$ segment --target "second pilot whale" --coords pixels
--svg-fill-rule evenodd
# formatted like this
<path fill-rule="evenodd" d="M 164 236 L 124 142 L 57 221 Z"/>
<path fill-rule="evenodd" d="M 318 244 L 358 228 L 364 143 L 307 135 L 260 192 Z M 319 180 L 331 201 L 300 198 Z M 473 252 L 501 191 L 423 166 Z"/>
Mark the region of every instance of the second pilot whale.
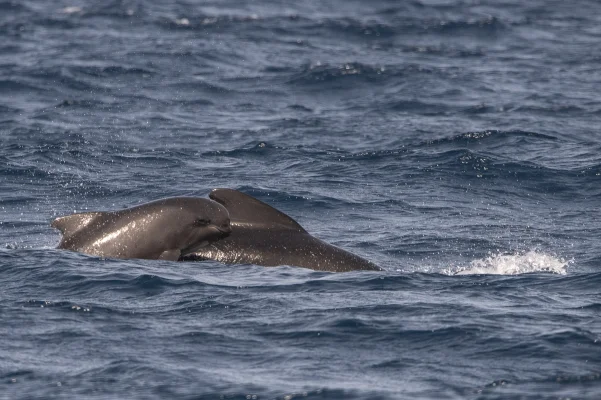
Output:
<path fill-rule="evenodd" d="M 232 189 L 214 189 L 208 197 L 224 206 L 230 214 L 232 232 L 227 236 L 183 256 L 181 260 L 188 261 L 214 260 L 229 264 L 252 264 L 264 266 L 275 266 L 284 265 L 302 267 L 320 271 L 340 272 L 360 270 L 381 270 L 377 265 L 345 250 L 327 243 L 309 234 L 304 228 L 288 215 L 249 195 Z"/>

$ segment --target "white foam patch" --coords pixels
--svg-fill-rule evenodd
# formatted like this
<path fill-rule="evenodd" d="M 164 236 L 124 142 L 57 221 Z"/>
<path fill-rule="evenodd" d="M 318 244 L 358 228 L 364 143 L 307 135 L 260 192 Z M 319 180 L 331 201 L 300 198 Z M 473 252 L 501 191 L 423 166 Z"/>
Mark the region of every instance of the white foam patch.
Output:
<path fill-rule="evenodd" d="M 69 14 L 79 13 L 83 10 L 82 9 L 81 7 L 73 6 L 69 6 L 62 9 L 62 13 Z"/>
<path fill-rule="evenodd" d="M 467 266 L 454 266 L 441 271 L 449 275 L 465 275 L 482 274 L 505 275 L 516 275 L 530 273 L 544 272 L 565 275 L 568 267 L 573 261 L 564 259 L 553 255 L 537 251 L 529 251 L 513 254 L 494 253 L 484 258 L 471 261 Z"/>

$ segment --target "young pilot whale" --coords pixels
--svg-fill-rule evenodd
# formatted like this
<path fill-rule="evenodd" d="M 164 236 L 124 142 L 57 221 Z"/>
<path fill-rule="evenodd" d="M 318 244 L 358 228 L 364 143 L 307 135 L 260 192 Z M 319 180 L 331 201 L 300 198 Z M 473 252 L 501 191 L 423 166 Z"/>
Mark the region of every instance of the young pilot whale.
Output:
<path fill-rule="evenodd" d="M 232 232 L 228 236 L 182 256 L 182 260 L 189 261 L 214 260 L 230 264 L 252 264 L 264 266 L 274 266 L 285 265 L 303 267 L 320 271 L 341 272 L 359 270 L 381 270 L 378 266 L 360 257 L 313 237 L 292 218 L 285 214 L 251 196 L 232 189 L 215 189 L 210 193 L 209 197 L 221 204 L 229 211 Z"/>
<path fill-rule="evenodd" d="M 202 247 L 229 234 L 231 230 L 228 210 L 224 206 L 208 199 L 188 197 L 175 197 L 155 201 L 119 211 L 107 212 L 89 212 L 70 215 L 55 219 L 50 226 L 61 230 L 63 237 L 58 248 L 71 250 L 101 257 L 177 260 L 188 252 Z"/>

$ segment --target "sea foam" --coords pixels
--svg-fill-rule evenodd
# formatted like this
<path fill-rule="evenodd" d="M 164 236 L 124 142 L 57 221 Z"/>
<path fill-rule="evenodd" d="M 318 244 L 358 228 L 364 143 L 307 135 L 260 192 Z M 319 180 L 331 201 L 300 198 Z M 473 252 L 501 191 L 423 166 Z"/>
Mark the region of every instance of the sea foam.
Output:
<path fill-rule="evenodd" d="M 568 267 L 573 261 L 535 250 L 510 254 L 504 253 L 491 253 L 489 256 L 471 261 L 468 265 L 462 266 L 452 266 L 442 271 L 446 274 L 455 275 L 491 274 L 498 275 L 516 275 L 530 273 L 544 272 L 565 275 Z"/>

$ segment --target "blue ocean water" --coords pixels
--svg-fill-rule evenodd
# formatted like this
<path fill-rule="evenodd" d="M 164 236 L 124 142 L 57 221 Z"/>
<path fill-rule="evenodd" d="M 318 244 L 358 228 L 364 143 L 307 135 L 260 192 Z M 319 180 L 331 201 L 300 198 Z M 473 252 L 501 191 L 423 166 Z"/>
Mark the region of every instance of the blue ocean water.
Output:
<path fill-rule="evenodd" d="M 0 398 L 195 399 L 601 399 L 601 219 L 598 211 L 601 199 L 601 3 L 595 1 L 387 0 L 276 1 L 0 0 L 0 365 Z M 87 210 L 115 210 L 168 196 L 189 195 L 206 196 L 213 187 L 237 188 L 289 214 L 315 236 L 374 261 L 386 271 L 333 274 L 299 268 L 103 259 L 55 249 L 61 236 L 48 225 L 54 217 Z"/>

